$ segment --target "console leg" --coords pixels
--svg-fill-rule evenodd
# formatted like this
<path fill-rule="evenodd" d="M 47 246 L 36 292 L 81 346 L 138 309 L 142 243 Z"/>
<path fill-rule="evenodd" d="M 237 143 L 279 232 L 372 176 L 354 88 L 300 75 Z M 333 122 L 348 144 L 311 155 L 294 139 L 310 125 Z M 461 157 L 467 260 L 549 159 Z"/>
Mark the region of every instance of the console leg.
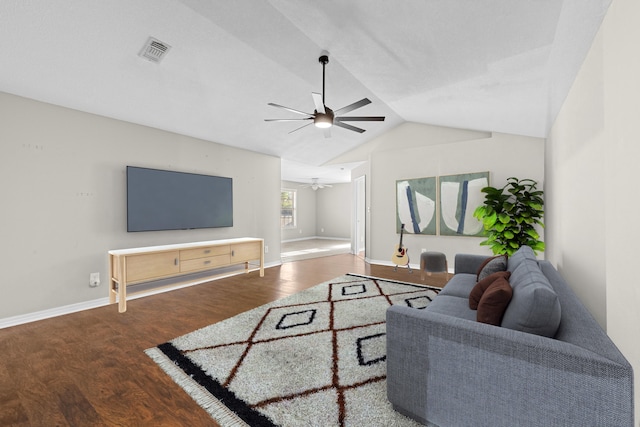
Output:
<path fill-rule="evenodd" d="M 118 309 L 120 313 L 122 313 L 126 311 L 126 284 L 120 284 L 119 289 L 118 287 L 119 292 L 119 296 L 118 305 L 119 303 Z"/>

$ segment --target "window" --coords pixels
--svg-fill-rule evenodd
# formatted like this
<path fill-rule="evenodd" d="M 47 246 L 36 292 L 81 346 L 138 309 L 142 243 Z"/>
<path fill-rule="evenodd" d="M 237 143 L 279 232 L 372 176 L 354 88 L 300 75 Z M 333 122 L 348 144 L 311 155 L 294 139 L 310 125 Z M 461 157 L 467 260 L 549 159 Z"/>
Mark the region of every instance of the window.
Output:
<path fill-rule="evenodd" d="M 296 191 L 292 190 L 283 189 L 281 192 L 281 228 L 296 228 Z"/>

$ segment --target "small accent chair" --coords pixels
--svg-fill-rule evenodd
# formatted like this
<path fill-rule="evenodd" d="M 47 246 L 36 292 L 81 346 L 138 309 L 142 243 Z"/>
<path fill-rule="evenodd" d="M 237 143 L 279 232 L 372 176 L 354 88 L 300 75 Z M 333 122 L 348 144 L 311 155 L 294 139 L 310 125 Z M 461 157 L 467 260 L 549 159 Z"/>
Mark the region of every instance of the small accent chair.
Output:
<path fill-rule="evenodd" d="M 421 280 L 425 280 L 425 272 L 430 276 L 434 273 L 448 273 L 448 265 L 446 257 L 444 253 L 438 252 L 422 252 L 420 258 Z"/>

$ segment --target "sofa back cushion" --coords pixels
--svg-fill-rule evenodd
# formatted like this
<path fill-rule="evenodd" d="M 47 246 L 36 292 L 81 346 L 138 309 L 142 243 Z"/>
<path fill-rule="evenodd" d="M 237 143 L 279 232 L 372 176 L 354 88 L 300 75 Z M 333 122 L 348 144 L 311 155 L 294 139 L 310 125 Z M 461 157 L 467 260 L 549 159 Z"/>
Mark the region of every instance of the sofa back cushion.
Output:
<path fill-rule="evenodd" d="M 526 259 L 537 261 L 535 254 L 531 248 L 527 246 L 521 246 L 517 251 L 508 258 L 508 262 L 506 270 L 507 270 L 513 273 L 518 266 Z"/>
<path fill-rule="evenodd" d="M 518 260 L 517 253 L 509 258 L 510 262 L 516 257 L 517 266 L 512 272 L 509 280 L 513 291 L 511 301 L 504 314 L 501 325 L 503 327 L 548 337 L 555 337 L 561 318 L 561 309 L 558 296 L 549 281 L 540 269 L 537 260 L 530 257 L 534 253 L 527 254 L 525 249 L 523 258 Z"/>

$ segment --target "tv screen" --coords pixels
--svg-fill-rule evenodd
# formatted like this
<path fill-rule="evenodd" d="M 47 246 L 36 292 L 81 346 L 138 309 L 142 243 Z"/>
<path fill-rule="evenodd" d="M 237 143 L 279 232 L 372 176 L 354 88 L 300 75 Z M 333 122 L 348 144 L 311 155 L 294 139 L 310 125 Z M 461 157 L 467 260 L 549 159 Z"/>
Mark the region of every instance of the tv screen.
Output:
<path fill-rule="evenodd" d="M 233 203 L 232 178 L 179 172 L 127 166 L 127 232 L 227 227 L 233 226 Z"/>

